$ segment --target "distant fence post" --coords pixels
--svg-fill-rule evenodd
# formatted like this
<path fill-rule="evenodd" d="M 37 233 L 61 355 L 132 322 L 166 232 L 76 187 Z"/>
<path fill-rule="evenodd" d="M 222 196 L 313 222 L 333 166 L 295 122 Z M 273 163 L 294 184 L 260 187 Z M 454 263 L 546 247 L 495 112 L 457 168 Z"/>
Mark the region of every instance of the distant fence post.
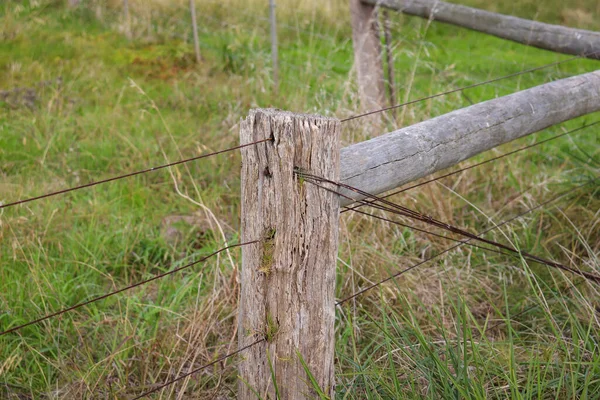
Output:
<path fill-rule="evenodd" d="M 129 5 L 128 0 L 123 0 L 123 22 L 124 26 L 125 34 L 128 39 L 131 39 L 131 27 L 129 15 Z"/>
<path fill-rule="evenodd" d="M 350 5 L 354 54 L 361 104 L 361 108 L 378 108 L 383 106 L 385 101 L 385 91 L 381 52 L 381 46 L 378 31 L 375 6 L 365 4 L 358 0 L 350 0 Z"/>
<path fill-rule="evenodd" d="M 275 92 L 278 93 L 279 89 L 279 74 L 278 51 L 277 33 L 276 16 L 276 7 L 275 0 L 269 0 L 270 22 L 271 47 L 272 57 L 273 77 Z"/>
<path fill-rule="evenodd" d="M 240 133 L 242 144 L 272 137 L 273 141 L 242 148 L 242 196 L 241 241 L 262 238 L 263 242 L 242 247 L 242 262 L 238 336 L 240 349 L 259 339 L 265 340 L 240 354 L 238 399 L 257 399 L 257 394 L 266 399 L 311 399 L 319 397 L 303 367 L 303 361 L 322 391 L 333 398 L 334 386 L 334 365 L 335 271 L 338 243 L 339 197 L 333 193 L 298 178 L 294 171 L 301 170 L 333 180 L 339 179 L 339 148 L 340 120 L 311 115 L 301 115 L 270 109 L 253 110 L 241 124 Z"/>
<path fill-rule="evenodd" d="M 192 22 L 193 35 L 194 41 L 195 54 L 196 58 L 196 63 L 200 64 L 201 60 L 201 57 L 199 44 L 199 40 L 197 22 L 196 12 L 195 5 L 195 0 L 190 0 L 190 11 Z"/>

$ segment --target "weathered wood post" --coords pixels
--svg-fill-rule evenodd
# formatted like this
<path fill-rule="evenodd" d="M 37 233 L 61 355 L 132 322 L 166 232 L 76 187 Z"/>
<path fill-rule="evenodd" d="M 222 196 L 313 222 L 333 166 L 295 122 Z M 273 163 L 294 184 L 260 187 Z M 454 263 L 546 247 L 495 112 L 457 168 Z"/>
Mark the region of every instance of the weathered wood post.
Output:
<path fill-rule="evenodd" d="M 381 45 L 377 25 L 376 10 L 375 6 L 362 3 L 362 0 L 350 0 L 350 5 L 354 54 L 361 104 L 362 109 L 379 108 L 383 106 L 385 101 L 385 91 L 381 51 Z"/>
<path fill-rule="evenodd" d="M 239 399 L 257 399 L 257 394 L 266 399 L 309 399 L 318 398 L 302 365 L 303 360 L 323 392 L 333 397 L 334 385 L 334 315 L 335 267 L 337 258 L 339 202 L 338 196 L 324 189 L 304 181 L 295 174 L 296 170 L 304 171 L 336 181 L 339 177 L 339 146 L 340 120 L 312 115 L 302 115 L 270 109 L 251 110 L 250 115 L 241 124 L 240 135 L 242 144 L 272 137 L 271 141 L 242 149 L 242 196 L 241 241 L 263 239 L 261 243 L 242 247 L 242 262 L 238 336 L 240 349 L 260 338 L 264 341 L 244 351 L 239 364 Z"/>

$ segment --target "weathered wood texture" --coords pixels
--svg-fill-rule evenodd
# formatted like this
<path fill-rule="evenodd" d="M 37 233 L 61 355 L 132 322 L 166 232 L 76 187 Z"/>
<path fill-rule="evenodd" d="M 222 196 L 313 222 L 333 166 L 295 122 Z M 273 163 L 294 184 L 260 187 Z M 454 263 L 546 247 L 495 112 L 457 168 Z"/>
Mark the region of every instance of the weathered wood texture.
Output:
<path fill-rule="evenodd" d="M 341 150 L 341 181 L 373 194 L 378 194 L 451 166 L 489 149 L 565 121 L 600 110 L 600 70 L 593 72 L 557 81 L 464 108 L 369 140 L 346 147 Z M 361 198 L 352 192 L 343 192 L 349 197 Z M 340 198 L 342 206 L 349 204 L 349 200 Z"/>
<path fill-rule="evenodd" d="M 600 59 L 600 33 L 596 32 L 537 22 L 529 20 L 436 0 L 362 0 L 364 4 L 381 6 L 412 15 L 448 23 L 528 45 L 561 53 L 582 56 L 594 59 Z"/>
<path fill-rule="evenodd" d="M 196 63 L 201 63 L 201 57 L 199 39 L 197 21 L 195 4 L 195 0 L 190 0 L 190 13 L 192 24 L 193 35 L 194 41 L 194 46 L 196 59 Z"/>
<path fill-rule="evenodd" d="M 385 101 L 385 90 L 382 61 L 381 52 L 381 44 L 379 39 L 375 7 L 371 5 L 364 4 L 359 0 L 350 0 L 350 5 L 355 66 L 358 82 L 361 105 L 362 109 L 370 109 L 382 107 Z"/>
<path fill-rule="evenodd" d="M 276 399 L 267 356 L 273 363 L 280 399 L 311 399 L 319 397 L 311 388 L 296 352 L 300 353 L 322 389 L 333 397 L 334 383 L 334 310 L 335 268 L 337 255 L 339 202 L 337 195 L 298 179 L 294 172 L 295 168 L 334 180 L 339 179 L 339 146 L 340 120 L 308 115 L 300 115 L 274 110 L 252 110 L 246 120 L 241 123 L 241 143 L 245 144 L 272 136 L 274 140 L 242 149 L 242 216 L 241 233 L 242 241 L 264 239 L 262 243 L 243 247 L 238 335 L 240 348 L 262 338 L 267 340 L 245 351 L 239 365 L 240 384 L 238 399 L 256 399 L 253 389 L 264 398 Z"/>

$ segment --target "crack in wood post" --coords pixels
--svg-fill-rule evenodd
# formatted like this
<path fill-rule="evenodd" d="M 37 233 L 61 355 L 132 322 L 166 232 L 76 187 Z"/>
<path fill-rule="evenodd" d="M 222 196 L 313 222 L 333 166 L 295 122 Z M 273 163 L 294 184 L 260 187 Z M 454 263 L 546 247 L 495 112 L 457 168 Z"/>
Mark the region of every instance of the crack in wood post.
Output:
<path fill-rule="evenodd" d="M 335 194 L 321 191 L 313 185 L 303 185 L 294 170 L 298 169 L 333 180 L 339 179 L 339 148 L 340 122 L 336 119 L 310 115 L 303 115 L 269 109 L 251 110 L 249 117 L 241 123 L 240 134 L 242 144 L 272 135 L 273 141 L 242 149 L 242 207 L 241 238 L 260 237 L 264 240 L 256 245 L 243 247 L 239 312 L 239 344 L 240 348 L 258 339 L 266 339 L 259 344 L 245 351 L 245 356 L 239 363 L 239 399 L 256 399 L 256 392 L 265 398 L 276 399 L 274 379 L 281 399 L 318 398 L 317 392 L 311 385 L 298 354 L 300 354 L 322 391 L 333 397 L 334 373 L 335 268 L 338 242 L 339 199 Z"/>

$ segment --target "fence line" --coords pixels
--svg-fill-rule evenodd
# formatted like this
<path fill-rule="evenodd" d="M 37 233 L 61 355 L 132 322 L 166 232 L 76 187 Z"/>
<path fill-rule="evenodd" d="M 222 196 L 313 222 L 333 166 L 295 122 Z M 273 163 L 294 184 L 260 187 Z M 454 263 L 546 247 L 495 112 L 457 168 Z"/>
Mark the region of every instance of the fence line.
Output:
<path fill-rule="evenodd" d="M 251 314 L 253 319 L 250 329 L 241 321 L 238 327 L 239 349 L 167 382 L 134 398 L 142 399 L 202 370 L 265 342 L 265 347 L 258 350 L 260 359 L 253 352 L 243 361 L 245 365 L 264 360 L 264 349 L 273 375 L 287 383 L 303 378 L 297 372 L 287 368 L 292 361 L 274 353 L 277 364 L 274 369 L 269 358 L 269 347 L 280 351 L 283 346 L 300 348 L 316 358 L 323 357 L 327 366 L 316 365 L 325 382 L 333 382 L 333 356 L 327 365 L 332 343 L 323 343 L 327 348 L 305 348 L 309 334 L 292 323 L 299 319 L 320 325 L 324 319 L 328 323 L 318 327 L 330 335 L 334 324 L 327 307 L 308 310 L 299 307 L 289 312 L 290 308 L 311 298 L 319 306 L 331 291 L 331 282 L 321 285 L 331 274 L 311 275 L 301 290 L 297 290 L 293 275 L 304 266 L 297 260 L 315 256 L 318 247 L 317 272 L 331 266 L 329 255 L 337 250 L 337 226 L 338 198 L 316 199 L 306 195 L 305 181 L 339 195 L 345 201 L 358 201 L 359 205 L 346 209 L 458 243 L 389 277 L 375 283 L 335 303 L 335 307 L 465 244 L 511 257 L 518 257 L 576 274 L 600 284 L 600 277 L 481 237 L 483 235 L 599 180 L 597 178 L 561 193 L 513 217 L 475 234 L 384 199 L 390 196 L 482 165 L 598 124 L 599 121 L 401 190 L 386 196 L 377 197 L 389 185 L 397 187 L 405 179 L 414 179 L 420 174 L 429 174 L 505 142 L 571 118 L 600 110 L 596 96 L 600 95 L 600 71 L 552 83 L 473 106 L 341 150 L 343 180 L 337 177 L 339 123 L 357 119 L 579 59 L 596 53 L 578 56 L 407 102 L 349 117 L 342 120 L 254 110 L 250 118 L 242 123 L 242 142 L 257 135 L 256 128 L 270 132 L 270 137 L 211 153 L 31 198 L 0 205 L 1 209 L 173 166 L 270 141 L 275 144 L 241 152 L 247 161 L 242 178 L 242 235 L 248 236 L 248 232 L 264 234 L 261 239 L 230 245 L 196 261 L 2 332 L 1 336 L 189 268 L 227 250 L 241 246 L 245 252 L 242 263 L 242 300 L 240 305 L 240 321 Z M 402 170 L 400 163 L 423 153 L 422 139 L 435 145 L 424 152 L 447 151 L 450 146 L 454 157 L 439 161 L 433 153 L 432 166 L 400 176 L 390 170 Z M 357 210 L 363 205 L 420 221 L 468 238 L 460 240 Z M 243 345 L 255 324 L 270 329 L 276 325 L 277 332 L 261 331 L 251 333 L 260 337 L 252 343 Z M 274 261 L 294 269 L 288 276 L 271 275 Z M 473 132 L 484 141 L 459 147 L 457 142 L 470 139 Z M 261 385 L 266 382 L 268 395 L 271 392 L 269 376 L 258 377 Z M 310 290 L 321 289 L 323 296 L 307 296 L 307 284 Z M 294 170 L 290 166 L 308 164 L 307 169 L 311 173 Z M 353 0 L 353 4 L 363 6 L 376 0 Z M 491 249 L 471 243 L 476 240 L 499 248 Z M 339 192 L 315 182 L 328 183 L 343 189 Z M 354 182 L 370 181 L 364 191 Z M 378 3 L 395 4 L 402 0 L 379 0 Z M 264 298 L 252 297 L 243 290 L 259 293 Z M 374 171 L 385 165 L 385 177 Z M 281 204 L 292 204 L 283 211 L 277 208 Z M 319 175 L 319 169 L 327 170 L 322 175 L 333 176 L 329 179 Z M 253 244 L 263 244 L 261 251 L 255 251 Z M 510 114 L 491 115 L 499 109 Z M 409 153 L 397 151 L 401 145 L 409 150 Z M 500 139 L 491 138 L 491 133 L 499 132 Z M 373 49 L 354 47 L 371 54 Z M 439 129 L 428 137 L 428 128 Z M 373 153 L 384 152 L 384 157 L 373 157 Z M 290 120 L 296 133 L 290 136 Z M 554 101 L 545 101 L 545 96 L 554 96 Z M 361 21 L 368 30 L 369 19 Z M 296 297 L 288 302 L 290 291 Z M 468 133 L 459 133 L 466 125 Z M 253 389 L 244 389 L 248 397 Z M 295 256 L 288 258 L 281 250 Z M 280 322 L 286 328 L 279 332 Z M 256 271 L 263 275 L 256 279 Z M 333 387 L 325 387 L 332 394 Z"/>
<path fill-rule="evenodd" d="M 271 140 L 271 137 L 253 142 L 214 152 L 174 162 L 130 173 L 109 178 L 70 188 L 57 191 L 34 197 L 5 204 L 0 204 L 0 209 L 23 204 L 42 199 L 86 188 L 138 175 L 163 169 L 209 157 L 221 154 L 235 150 L 265 142 Z"/>
<path fill-rule="evenodd" d="M 590 124 L 582 126 L 552 137 L 520 148 L 483 161 L 431 179 L 398 190 L 383 196 L 381 196 L 382 199 L 390 197 L 428 184 L 442 179 L 480 166 L 503 158 L 538 146 L 574 133 L 580 132 L 585 129 L 591 127 L 600 123 L 600 121 L 597 121 Z M 365 205 L 373 203 L 373 201 L 367 201 L 353 207 L 346 207 L 339 213 L 344 213 L 348 211 L 353 211 Z"/>
<path fill-rule="evenodd" d="M 375 114 L 391 110 L 424 101 L 443 96 L 484 85 L 521 75 L 541 70 L 582 58 L 582 56 L 576 56 L 571 58 L 532 68 L 495 78 L 443 92 L 428 96 L 395 105 L 374 110 L 341 119 L 341 122 L 345 122 Z"/>
<path fill-rule="evenodd" d="M 199 372 L 211 366 L 223 361 L 244 351 L 256 345 L 265 341 L 265 339 L 259 339 L 254 342 L 226 355 L 215 360 L 207 364 L 202 366 L 182 375 L 163 384 L 132 399 L 133 400 L 137 400 L 146 397 L 151 394 L 155 393 L 183 379 Z"/>
<path fill-rule="evenodd" d="M 377 205 L 379 209 L 412 219 L 420 221 L 425 223 L 465 237 L 474 240 L 480 241 L 511 252 L 527 260 L 540 263 L 550 267 L 561 269 L 586 278 L 596 283 L 600 284 L 600 276 L 574 269 L 565 265 L 551 261 L 521 250 L 502 244 L 498 242 L 483 238 L 476 234 L 471 233 L 463 229 L 442 221 L 436 219 L 430 216 L 413 210 L 376 196 L 355 187 L 314 175 L 299 172 L 298 175 L 310 181 L 326 182 L 335 185 L 339 188 L 344 188 L 353 191 L 366 198 L 385 204 L 390 207 L 385 207 Z M 374 206 L 371 202 L 370 206 Z"/>
<path fill-rule="evenodd" d="M 353 208 L 352 211 L 366 216 L 387 222 L 413 230 L 436 237 L 457 242 L 462 242 L 461 240 L 429 231 L 393 220 L 387 218 L 372 214 Z M 520 257 L 517 255 L 503 252 L 500 250 L 485 247 L 470 243 L 466 243 L 471 247 L 511 257 Z M 376 204 L 375 205 L 374 201 L 368 202 L 365 200 L 360 200 L 360 205 L 367 205 L 382 211 L 390 211 L 390 209 Z M 329 190 L 323 186 L 313 182 L 310 182 L 324 189 Z M 333 192 L 343 197 L 346 196 L 339 192 L 335 191 Z"/>
<path fill-rule="evenodd" d="M 563 265 L 537 258 L 531 258 L 523 252 L 515 249 L 515 251 L 511 253 L 506 253 L 499 250 L 489 248 L 473 244 L 469 242 L 464 244 L 466 244 L 472 247 L 491 252 L 515 258 L 523 258 L 526 260 L 548 266 L 555 267 L 572 272 L 569 268 Z M 366 216 L 370 217 L 388 222 L 400 226 L 441 238 L 459 243 L 463 243 L 461 240 L 439 234 L 434 233 L 387 218 L 371 214 L 358 210 L 352 210 Z M 404 216 L 404 214 L 399 214 L 392 209 L 375 204 L 371 201 L 368 205 L 374 208 L 386 212 L 395 213 L 393 214 Z M 361 202 L 364 206 L 368 204 L 363 199 Z M 496 246 L 500 248 L 507 248 L 504 245 Z M 592 279 L 600 278 L 594 276 Z"/>
<path fill-rule="evenodd" d="M 600 50 L 600 33 L 539 22 L 510 16 L 437 0 L 360 0 L 365 4 L 381 6 L 397 11 L 429 19 L 448 23 L 524 44 L 560 53 L 576 55 L 584 55 L 588 58 L 599 59 L 598 51 Z"/>
<path fill-rule="evenodd" d="M 334 43 L 336 43 L 336 38 L 331 35 L 326 35 L 311 31 L 292 25 L 277 21 L 277 26 L 289 31 L 294 31 L 298 34 L 303 33 L 307 35 L 311 36 Z M 270 19 L 266 17 L 261 16 L 254 13 L 243 12 L 237 12 L 236 14 L 249 18 L 269 23 Z M 203 19 L 204 18 L 214 21 L 218 23 L 223 23 L 223 21 L 208 15 L 203 15 Z M 234 25 L 228 22 L 227 22 L 229 25 Z"/>
<path fill-rule="evenodd" d="M 473 239 L 467 239 L 440 252 L 422 261 L 396 273 L 353 294 L 337 302 L 336 307 L 350 300 L 355 298 L 372 289 L 379 286 L 384 283 L 396 278 L 416 268 L 445 254 L 470 242 Z M 545 201 L 511 218 L 501 222 L 477 234 L 477 236 L 480 236 L 503 226 L 525 215 L 545 206 L 582 188 L 600 179 L 597 177 L 591 181 L 577 186 L 576 187 L 562 192 L 548 200 Z"/>
<path fill-rule="evenodd" d="M 440 93 L 435 95 L 429 96 L 402 104 L 394 104 L 388 108 L 383 109 L 370 112 L 371 113 L 356 115 L 341 120 L 343 122 L 364 116 L 398 108 L 401 107 L 437 97 L 472 88 L 486 84 L 494 83 L 500 80 L 505 79 L 527 73 L 554 66 L 577 59 L 582 58 L 582 56 L 578 56 L 571 59 L 564 60 L 538 67 L 532 68 L 512 74 L 486 81 L 477 83 L 447 92 Z M 278 22 L 278 26 L 288 29 L 292 29 L 300 32 L 301 31 L 310 34 L 311 32 L 292 26 Z M 270 19 L 265 17 L 255 16 L 248 13 L 241 13 L 247 16 L 255 18 L 266 22 L 270 22 Z M 295 65 L 284 60 L 280 62 L 298 70 L 302 70 L 302 68 Z M 311 57 L 317 58 L 329 63 L 331 60 L 312 53 Z M 222 21 L 204 14 L 203 18 L 217 22 L 222 22 Z M 335 63 L 334 67 L 341 68 L 343 67 Z M 203 47 L 212 47 L 205 44 L 202 44 Z M 327 37 L 333 41 L 335 38 L 331 37 Z M 510 88 L 505 87 L 505 89 L 510 90 Z M 315 36 L 320 37 L 320 36 L 315 34 Z"/>
<path fill-rule="evenodd" d="M 131 289 L 138 287 L 167 276 L 171 275 L 205 261 L 223 252 L 233 248 L 246 246 L 252 244 L 258 243 L 262 240 L 256 240 L 227 246 L 216 251 L 207 256 L 196 261 L 155 276 L 145 280 L 122 288 L 77 304 L 53 313 L 47 315 L 26 323 L 1 332 L 0 333 L 0 337 L 24 328 L 63 314 L 96 302 Z"/>
<path fill-rule="evenodd" d="M 360 188 L 366 192 L 377 195 L 456 164 L 468 158 L 497 146 L 565 121 L 600 110 L 600 104 L 597 100 L 600 95 L 600 70 L 548 83 L 461 109 L 341 149 L 341 181 L 351 186 Z M 351 203 L 344 197 L 340 202 L 343 207 Z M 355 193 L 347 192 L 354 199 L 362 198 Z"/>
<path fill-rule="evenodd" d="M 332 60 L 324 57 L 317 54 L 310 54 L 309 57 L 315 58 L 331 64 Z M 298 28 L 278 22 L 277 21 L 277 26 L 298 31 Z M 302 67 L 285 61 L 286 60 L 281 60 L 282 63 L 297 69 L 302 70 Z M 202 17 L 210 21 L 217 22 L 223 22 L 218 19 L 207 15 L 203 15 Z M 334 64 L 332 65 L 337 68 L 351 69 L 351 66 L 347 65 Z M 265 17 L 255 16 L 256 19 L 268 22 L 271 20 Z M 202 43 L 201 46 L 215 50 L 218 50 L 218 48 Z M 335 38 L 331 37 L 326 37 L 331 42 L 335 44 Z M 234 23 L 228 23 L 228 25 L 234 27 L 239 26 Z M 310 34 L 310 31 L 302 30 L 300 29 L 299 31 L 305 32 L 307 35 Z M 321 38 L 321 35 L 315 33 L 314 36 Z M 183 37 L 178 35 L 177 37 L 181 37 L 183 39 L 187 39 Z M 249 16 L 251 14 L 245 14 Z"/>

